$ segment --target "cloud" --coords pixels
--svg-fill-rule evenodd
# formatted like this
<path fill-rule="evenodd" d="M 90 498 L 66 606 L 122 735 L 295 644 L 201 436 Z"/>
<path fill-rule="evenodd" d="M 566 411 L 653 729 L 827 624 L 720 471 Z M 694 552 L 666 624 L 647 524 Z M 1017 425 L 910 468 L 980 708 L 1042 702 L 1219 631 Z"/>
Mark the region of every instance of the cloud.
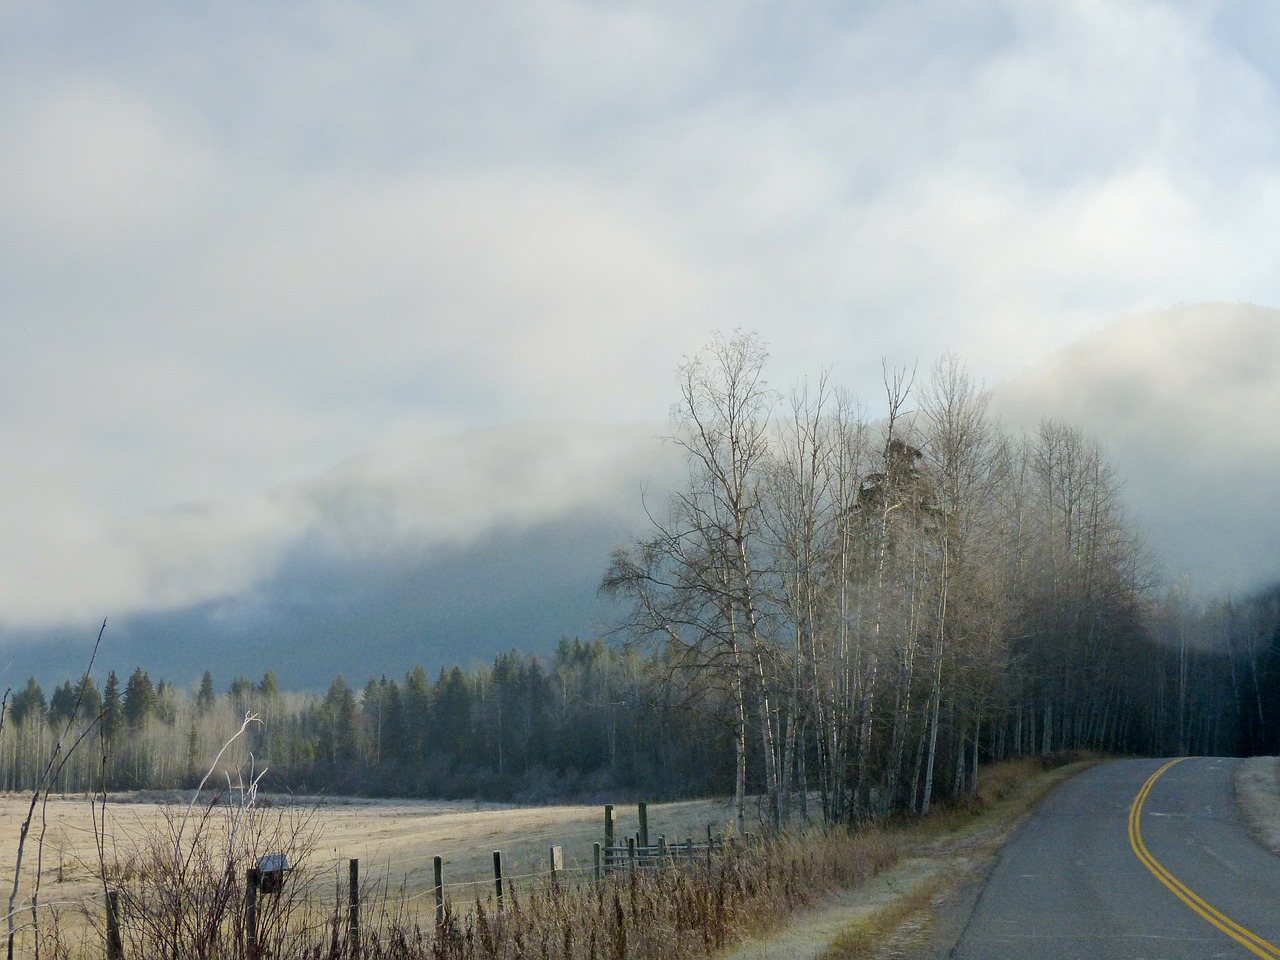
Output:
<path fill-rule="evenodd" d="M 180 234 L 212 177 L 212 160 L 188 132 L 140 99 L 106 81 L 82 80 L 61 83 L 14 110 L 0 137 L 0 158 L 7 174 L 0 183 L 0 212 L 6 222 L 4 233 L 12 243 L 20 238 L 24 255 L 46 261 L 53 258 L 134 256 Z"/>
<path fill-rule="evenodd" d="M 512 171 L 438 170 L 371 186 L 337 179 L 313 182 L 259 214 L 223 229 L 213 247 L 178 280 L 183 291 L 201 291 L 199 314 L 222 349 L 254 348 L 295 357 L 298 373 L 319 367 L 341 387 L 445 378 L 437 396 L 457 389 L 471 405 L 509 404 L 511 395 L 545 394 L 592 375 L 592 363 L 617 363 L 617 353 L 644 334 L 649 318 L 678 311 L 699 281 L 662 246 L 640 215 L 616 194 L 559 178 Z"/>
<path fill-rule="evenodd" d="M 349 556 L 377 557 L 408 547 L 464 545 L 495 530 L 518 531 L 589 508 L 636 520 L 643 483 L 653 482 L 662 490 L 670 480 L 674 451 L 658 440 L 659 426 L 586 427 L 579 425 L 530 423 L 517 426 L 470 432 L 450 440 L 396 444 L 347 461 L 301 488 L 302 495 L 315 506 L 323 545 Z"/>
<path fill-rule="evenodd" d="M 881 363 L 925 362 L 950 345 L 991 383 L 1115 316 L 1184 300 L 1278 300 L 1272 225 L 1280 218 L 1276 71 L 1228 14 L 1150 2 L 942 3 L 727 7 L 539 0 L 513 5 L 242 4 L 195 9 L 152 4 L 106 15 L 78 2 L 6 6 L 0 19 L 0 389 L 0 439 L 10 465 L 0 479 L 1 558 L 19 583 L 77 582 L 66 603 L 162 602 L 232 582 L 213 537 L 208 572 L 157 579 L 141 572 L 163 548 L 129 532 L 137 518 L 179 503 L 233 501 L 292 484 L 384 439 L 526 419 L 652 420 L 667 412 L 673 367 L 718 329 L 756 329 L 771 346 L 776 386 L 830 366 L 833 380 L 876 397 Z M 261 548 L 265 570 L 308 520 L 267 498 L 237 536 Z M 95 579 L 88 557 L 110 555 L 116 573 Z M 387 515 L 415 529 L 408 508 Z M 22 589 L 0 586 L 21 607 Z"/>
<path fill-rule="evenodd" d="M 84 523 L 43 530 L 41 540 L 8 545 L 29 551 L 14 575 L 0 579 L 0 625 L 12 630 L 50 624 L 89 622 L 106 615 L 164 611 L 226 601 L 245 602 L 305 557 L 319 566 L 413 566 L 420 558 L 470 548 L 488 536 L 518 536 L 548 524 L 570 524 L 573 516 L 586 514 L 614 524 L 619 540 L 641 522 L 641 494 L 647 483 L 662 491 L 671 480 L 673 451 L 656 439 L 659 428 L 643 426 L 584 427 L 541 423 L 470 432 L 455 436 L 402 438 L 349 459 L 321 475 L 265 492 L 145 511 L 99 525 Z"/>

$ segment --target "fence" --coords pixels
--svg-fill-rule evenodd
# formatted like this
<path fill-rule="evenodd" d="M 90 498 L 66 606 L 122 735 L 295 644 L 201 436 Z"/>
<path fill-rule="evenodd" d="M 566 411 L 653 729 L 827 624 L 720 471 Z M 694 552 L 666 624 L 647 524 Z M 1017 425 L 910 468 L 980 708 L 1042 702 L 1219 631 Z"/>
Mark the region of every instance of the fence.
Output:
<path fill-rule="evenodd" d="M 621 870 L 659 870 L 698 858 L 710 861 L 735 842 L 731 837 L 727 842 L 723 834 L 714 834 L 712 825 L 707 826 L 705 840 L 694 841 L 692 837 L 671 841 L 664 835 L 659 835 L 655 844 L 650 841 L 647 804 L 642 802 L 638 804 L 639 830 L 621 843 L 616 835 L 613 804 L 605 805 L 605 841 L 594 845 L 593 857 L 595 878 L 598 882 L 605 874 Z M 749 840 L 749 834 L 743 840 Z"/>
<path fill-rule="evenodd" d="M 546 870 L 512 876 L 506 875 L 502 851 L 492 851 L 492 879 L 472 879 L 446 884 L 444 860 L 439 856 L 432 857 L 432 882 L 430 888 L 411 895 L 403 886 L 397 906 L 408 911 L 416 901 L 431 899 L 418 913 L 425 915 L 433 912 L 437 928 L 444 921 L 449 902 L 492 899 L 500 912 L 516 881 L 537 880 L 558 891 L 562 884 L 589 881 L 600 884 L 621 871 L 656 871 L 712 861 L 719 856 L 736 851 L 741 844 L 707 828 L 705 838 L 668 841 L 665 834 L 650 842 L 647 803 L 638 804 L 640 830 L 624 839 L 617 836 L 613 804 L 604 807 L 604 841 L 593 843 L 591 865 L 566 868 L 563 845 L 549 845 Z M 308 878 L 296 876 L 282 857 L 264 870 L 264 857 L 257 866 L 244 871 L 242 892 L 229 890 L 235 882 L 228 867 L 223 896 L 241 896 L 242 918 L 237 928 L 247 958 L 259 955 L 259 921 L 288 883 L 292 888 L 293 904 L 314 907 L 328 917 L 336 938 L 341 913 L 350 957 L 359 956 L 363 930 L 363 909 L 373 897 L 389 897 L 392 886 L 389 869 L 381 881 L 363 885 L 360 858 L 347 858 L 345 891 L 335 882 L 332 898 L 322 894 L 324 870 L 312 871 Z M 87 916 L 96 913 L 107 960 L 124 960 L 126 937 L 122 934 L 131 918 L 118 890 L 109 890 L 89 900 L 41 903 L 14 911 L 54 908 L 75 908 Z M 471 895 L 459 898 L 457 894 L 466 889 Z"/>

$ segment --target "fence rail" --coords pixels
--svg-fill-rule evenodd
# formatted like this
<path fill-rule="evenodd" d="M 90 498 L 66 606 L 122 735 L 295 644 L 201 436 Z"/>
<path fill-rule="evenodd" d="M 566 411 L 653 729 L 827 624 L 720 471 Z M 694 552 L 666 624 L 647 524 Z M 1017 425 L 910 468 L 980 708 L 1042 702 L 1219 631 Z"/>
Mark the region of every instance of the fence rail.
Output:
<path fill-rule="evenodd" d="M 643 844 L 634 837 L 628 838 L 625 845 L 600 846 L 598 859 L 601 872 L 613 872 L 623 870 L 658 870 L 696 860 L 709 860 L 724 853 L 733 843 L 720 836 L 709 837 L 705 842 L 695 842 L 691 837 L 681 841 L 668 842 L 665 836 L 660 836 L 656 844 Z"/>

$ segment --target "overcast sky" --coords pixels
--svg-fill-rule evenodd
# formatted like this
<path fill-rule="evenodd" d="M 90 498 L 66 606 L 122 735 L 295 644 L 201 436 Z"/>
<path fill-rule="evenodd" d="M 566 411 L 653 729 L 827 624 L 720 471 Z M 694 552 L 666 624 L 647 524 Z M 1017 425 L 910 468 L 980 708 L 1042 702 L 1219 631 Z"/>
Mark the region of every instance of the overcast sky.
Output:
<path fill-rule="evenodd" d="M 673 397 L 671 369 L 718 329 L 755 329 L 771 345 L 775 382 L 830 367 L 837 382 L 875 395 L 881 360 L 927 363 L 950 346 L 990 385 L 1124 313 L 1210 299 L 1280 305 L 1276 224 L 1280 222 L 1280 15 L 1270 3 L 1029 2 L 625 3 L 524 0 L 507 3 L 67 3 L 56 0 L 0 0 L 0 604 L 2 620 L 57 582 L 113 576 L 104 531 L 160 507 L 250 496 L 321 472 L 354 452 L 408 438 L 531 419 L 662 420 Z M 240 515 L 217 521 L 229 539 L 256 520 Z M 137 581 L 125 593 L 135 599 L 162 588 Z"/>

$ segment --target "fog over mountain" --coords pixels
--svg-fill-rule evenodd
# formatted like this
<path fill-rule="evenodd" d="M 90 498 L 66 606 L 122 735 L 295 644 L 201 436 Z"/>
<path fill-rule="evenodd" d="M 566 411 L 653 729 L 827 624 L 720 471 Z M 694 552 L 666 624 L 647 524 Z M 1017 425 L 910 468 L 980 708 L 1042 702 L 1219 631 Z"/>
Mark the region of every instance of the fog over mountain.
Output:
<path fill-rule="evenodd" d="M 357 455 L 318 477 L 252 497 L 178 507 L 124 520 L 92 547 L 104 560 L 85 573 L 85 590 L 111 615 L 100 663 L 125 673 L 140 663 L 153 675 L 185 685 L 209 668 L 222 688 L 239 672 L 256 679 L 271 668 L 285 687 L 320 687 L 340 673 L 357 685 L 371 674 L 487 662 L 501 650 L 550 650 L 562 636 L 593 636 L 601 629 L 602 609 L 595 590 L 611 550 L 644 527 L 643 493 L 651 484 L 665 491 L 677 462 L 660 425 L 538 424 L 476 430 L 454 437 L 421 439 Z M 82 671 L 98 625 L 90 610 L 72 620 L 33 603 L 0 628 L 5 682 L 18 685 L 30 673 L 50 682 Z"/>
<path fill-rule="evenodd" d="M 240 672 L 255 678 L 271 668 L 285 687 L 321 687 L 340 672 L 356 685 L 372 674 L 486 662 L 503 649 L 550 650 L 562 636 L 595 636 L 608 614 L 595 591 L 611 550 L 647 528 L 642 495 L 660 512 L 680 465 L 677 449 L 660 439 L 667 425 L 599 425 L 535 423 L 406 440 L 356 455 L 322 475 L 253 496 L 179 506 L 120 520 L 112 529 L 76 545 L 95 561 L 48 569 L 43 576 L 82 576 L 63 596 L 77 596 L 78 607 L 52 609 L 37 588 L 8 600 L 0 640 L 7 655 L 4 682 L 18 685 L 31 673 L 50 685 L 81 670 L 101 616 L 111 615 L 101 664 L 125 673 L 140 663 L 156 676 L 186 685 L 209 668 L 222 689 Z M 1109 324 L 994 389 L 994 407 L 1009 428 L 1032 427 L 1044 416 L 1076 423 L 1102 441 L 1125 482 L 1128 505 L 1169 577 L 1187 574 L 1203 592 L 1243 591 L 1280 578 L 1280 517 L 1273 507 L 1274 478 L 1280 475 L 1280 312 L 1253 306 L 1209 304 L 1138 316 Z M 879 397 L 863 397 L 872 417 Z"/>

